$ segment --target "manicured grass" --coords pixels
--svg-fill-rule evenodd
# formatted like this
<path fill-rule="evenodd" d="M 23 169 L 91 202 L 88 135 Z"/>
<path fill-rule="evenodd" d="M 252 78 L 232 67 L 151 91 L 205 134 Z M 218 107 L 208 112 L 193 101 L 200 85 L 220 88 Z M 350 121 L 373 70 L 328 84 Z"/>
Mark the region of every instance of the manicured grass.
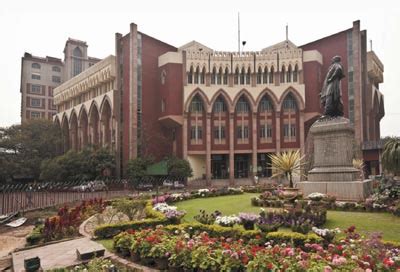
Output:
<path fill-rule="evenodd" d="M 112 252 L 114 251 L 113 246 L 113 239 L 105 239 L 101 240 L 95 240 L 95 242 L 99 243 L 105 247 L 108 251 Z"/>
<path fill-rule="evenodd" d="M 360 232 L 365 234 L 373 232 L 379 232 L 383 233 L 383 238 L 384 240 L 400 242 L 400 217 L 398 217 L 388 213 L 378 213 L 356 212 L 328 211 L 327 220 L 325 227 L 328 228 L 337 228 L 343 229 L 348 227 L 352 225 L 356 226 L 356 230 Z"/>
<path fill-rule="evenodd" d="M 345 229 L 354 224 L 360 233 L 382 232 L 384 240 L 387 240 L 400 242 L 400 218 L 390 214 L 386 213 L 349 212 L 335 211 L 328 211 L 328 219 L 326 225 L 323 227 Z M 258 196 L 260 194 L 252 194 L 246 193 L 242 195 L 224 196 L 219 197 L 195 199 L 179 202 L 175 204 L 180 210 L 185 210 L 187 213 L 183 219 L 184 222 L 191 222 L 196 221 L 192 218 L 197 214 L 198 214 L 200 209 L 206 210 L 209 214 L 217 209 L 226 215 L 235 214 L 237 215 L 240 212 L 248 212 L 259 213 L 260 208 L 251 206 L 250 198 Z"/>
<path fill-rule="evenodd" d="M 199 198 L 180 202 L 173 204 L 177 206 L 179 210 L 185 210 L 187 213 L 183 219 L 184 222 L 191 222 L 195 221 L 194 216 L 198 214 L 200 210 L 204 210 L 208 213 L 211 213 L 217 210 L 221 212 L 225 215 L 236 214 L 236 215 L 240 212 L 252 212 L 258 214 L 261 208 L 251 206 L 250 199 L 260 195 L 256 193 L 252 194 L 245 193 L 240 195 L 233 195 L 216 197 L 204 198 Z"/>

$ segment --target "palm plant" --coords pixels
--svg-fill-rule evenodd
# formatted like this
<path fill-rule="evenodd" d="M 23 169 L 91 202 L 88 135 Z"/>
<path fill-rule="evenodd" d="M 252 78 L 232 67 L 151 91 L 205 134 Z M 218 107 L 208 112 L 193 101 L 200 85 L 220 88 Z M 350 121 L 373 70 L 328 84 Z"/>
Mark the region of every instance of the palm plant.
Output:
<path fill-rule="evenodd" d="M 354 168 L 356 168 L 360 173 L 360 178 L 363 179 L 364 179 L 365 169 L 366 166 L 363 160 L 361 159 L 353 159 L 352 163 Z"/>
<path fill-rule="evenodd" d="M 272 177 L 283 176 L 289 179 L 289 184 L 290 188 L 293 188 L 293 182 L 292 178 L 293 174 L 301 174 L 301 169 L 304 164 L 303 159 L 304 161 L 304 154 L 302 157 L 300 154 L 300 149 L 295 151 L 290 151 L 281 153 L 273 154 L 269 154 L 269 157 L 272 163 L 269 163 L 270 167 L 273 173 Z"/>
<path fill-rule="evenodd" d="M 400 172 L 400 137 L 390 137 L 386 142 L 384 146 L 384 150 L 382 154 L 382 162 L 384 169 L 396 175 Z"/>

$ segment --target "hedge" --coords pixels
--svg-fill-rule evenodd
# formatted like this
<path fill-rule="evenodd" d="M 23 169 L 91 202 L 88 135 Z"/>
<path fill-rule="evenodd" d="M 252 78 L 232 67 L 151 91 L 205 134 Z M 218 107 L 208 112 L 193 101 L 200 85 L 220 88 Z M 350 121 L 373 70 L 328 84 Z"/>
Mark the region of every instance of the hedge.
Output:
<path fill-rule="evenodd" d="M 237 227 L 224 227 L 217 225 L 207 225 L 199 223 L 185 223 L 178 225 L 169 225 L 165 226 L 165 230 L 173 232 L 178 231 L 183 231 L 183 230 L 192 235 L 195 233 L 203 232 L 207 232 L 210 237 L 229 237 L 239 239 L 244 239 L 246 240 L 258 238 L 258 239 L 263 238 L 267 240 L 274 240 L 275 243 L 290 243 L 296 246 L 302 246 L 306 243 L 322 243 L 324 239 L 313 233 L 305 234 L 290 232 L 272 232 L 265 234 L 258 230 L 245 230 L 241 228 Z"/>

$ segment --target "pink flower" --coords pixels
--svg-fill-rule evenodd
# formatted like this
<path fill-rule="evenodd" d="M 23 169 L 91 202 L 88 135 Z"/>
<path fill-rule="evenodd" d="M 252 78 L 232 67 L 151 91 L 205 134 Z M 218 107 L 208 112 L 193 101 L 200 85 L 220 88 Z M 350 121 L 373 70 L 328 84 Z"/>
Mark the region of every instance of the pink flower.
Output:
<path fill-rule="evenodd" d="M 339 266 L 347 263 L 347 262 L 346 258 L 345 258 L 341 256 L 335 255 L 332 260 L 332 264 L 335 266 Z"/>
<path fill-rule="evenodd" d="M 332 272 L 333 271 L 331 267 L 329 266 L 325 266 L 323 272 Z"/>

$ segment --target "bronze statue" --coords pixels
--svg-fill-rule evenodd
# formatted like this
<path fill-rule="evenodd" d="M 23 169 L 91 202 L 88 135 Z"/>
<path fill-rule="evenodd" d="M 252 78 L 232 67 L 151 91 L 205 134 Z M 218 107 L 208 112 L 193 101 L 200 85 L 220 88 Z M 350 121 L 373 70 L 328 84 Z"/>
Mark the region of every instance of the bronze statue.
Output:
<path fill-rule="evenodd" d="M 322 105 L 324 109 L 323 114 L 325 115 L 322 117 L 334 117 L 343 116 L 343 102 L 341 96 L 341 92 L 340 83 L 341 79 L 345 77 L 342 64 L 340 62 L 342 57 L 338 56 L 332 57 L 332 63 L 329 68 L 320 94 L 320 100 Z"/>

